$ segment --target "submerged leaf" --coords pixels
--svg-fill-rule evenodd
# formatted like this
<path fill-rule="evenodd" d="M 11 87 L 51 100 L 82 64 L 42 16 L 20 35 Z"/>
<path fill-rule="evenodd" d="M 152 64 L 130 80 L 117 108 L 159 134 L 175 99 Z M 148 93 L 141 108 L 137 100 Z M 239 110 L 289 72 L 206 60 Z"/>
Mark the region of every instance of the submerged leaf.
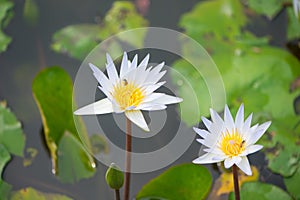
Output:
<path fill-rule="evenodd" d="M 57 157 L 59 156 L 57 150 L 63 148 L 60 146 L 63 140 L 64 145 L 67 143 L 77 146 L 81 144 L 80 139 L 85 140 L 84 143 L 91 152 L 91 146 L 87 138 L 87 133 L 83 131 L 79 131 L 78 134 L 74 124 L 72 106 L 72 81 L 69 75 L 60 67 L 52 67 L 45 69 L 38 74 L 34 80 L 32 87 L 34 96 L 42 118 L 44 129 L 45 138 L 52 160 L 52 165 L 53 172 L 57 172 Z M 92 175 L 90 167 L 95 165 L 95 164 L 91 156 L 85 151 L 80 150 L 76 151 L 71 150 L 75 147 L 64 147 L 63 150 L 67 150 L 73 155 L 69 157 L 60 157 L 60 162 L 65 162 L 67 161 L 79 166 L 84 165 L 86 168 L 74 168 L 75 171 L 66 176 L 61 172 L 67 172 L 69 165 L 60 165 L 58 162 L 58 166 L 63 167 L 63 169 L 60 169 L 61 173 L 58 173 L 59 178 L 62 178 L 65 182 L 74 180 L 73 174 L 77 174 L 76 180 L 83 178 L 89 177 Z M 65 131 L 70 133 L 66 136 Z M 81 158 L 79 160 L 75 157 Z M 76 138 L 77 142 L 74 141 Z"/>
<path fill-rule="evenodd" d="M 147 184 L 143 186 L 143 187 L 137 195 L 136 200 L 152 199 L 163 199 L 182 200 L 201 199 L 205 199 L 210 189 L 212 182 L 212 178 L 209 172 L 205 167 L 197 165 L 191 164 L 184 164 L 172 167 L 159 176 L 152 180 Z"/>
<path fill-rule="evenodd" d="M 11 197 L 11 200 L 72 200 L 72 199 L 64 195 L 48 193 L 44 193 L 34 189 L 30 187 L 19 190 L 13 193 Z"/>
<path fill-rule="evenodd" d="M 300 192 L 299 188 L 300 182 L 300 168 L 299 165 L 295 173 L 290 177 L 284 178 L 284 182 L 288 192 L 295 198 L 293 199 L 300 199 Z"/>

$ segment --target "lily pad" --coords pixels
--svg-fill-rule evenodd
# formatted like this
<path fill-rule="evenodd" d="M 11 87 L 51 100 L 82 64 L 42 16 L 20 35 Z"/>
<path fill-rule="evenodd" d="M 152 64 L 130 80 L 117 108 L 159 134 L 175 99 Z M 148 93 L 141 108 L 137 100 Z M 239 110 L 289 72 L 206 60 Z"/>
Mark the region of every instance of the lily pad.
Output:
<path fill-rule="evenodd" d="M 12 40 L 11 37 L 8 36 L 3 33 L 2 28 L 5 28 L 9 22 L 12 17 L 13 14 L 12 9 L 14 5 L 13 1 L 7 0 L 1 0 L 0 3 L 0 53 L 6 50 L 7 47 L 11 41 Z"/>
<path fill-rule="evenodd" d="M 208 170 L 204 167 L 199 165 L 189 164 L 183 164 L 176 166 L 172 167 L 145 185 L 144 186 L 137 195 L 136 198 L 137 200 L 152 199 L 165 199 L 180 200 L 201 199 L 205 199 L 211 187 L 212 182 L 212 178 Z"/>
<path fill-rule="evenodd" d="M 148 22 L 137 12 L 133 3 L 128 1 L 117 1 L 113 3 L 112 8 L 108 11 L 103 20 L 100 24 L 81 24 L 71 25 L 64 28 L 54 33 L 53 38 L 53 42 L 51 46 L 54 51 L 62 53 L 67 53 L 72 57 L 77 59 L 82 60 L 102 41 L 120 32 L 133 29 L 147 26 Z M 121 40 L 117 42 L 116 41 L 106 42 L 107 46 L 102 50 L 106 52 L 115 51 L 119 50 L 118 54 L 122 54 L 122 50 L 120 41 L 131 45 L 138 48 L 142 47 L 146 33 L 147 32 L 140 31 L 136 32 L 132 32 L 131 34 L 126 34 L 127 37 L 125 38 L 121 36 L 117 39 Z"/>
<path fill-rule="evenodd" d="M 72 198 L 70 198 L 64 195 L 48 193 L 44 193 L 34 189 L 30 187 L 19 190 L 13 193 L 11 197 L 11 200 L 72 200 Z"/>
<path fill-rule="evenodd" d="M 12 186 L 7 183 L 6 182 L 2 180 L 2 175 L 5 165 L 10 161 L 11 157 L 9 153 L 6 148 L 2 145 L 0 143 L 0 195 L 1 199 L 5 200 L 9 198 L 8 197 L 12 188 Z"/>
<path fill-rule="evenodd" d="M 290 177 L 284 178 L 284 182 L 288 192 L 292 195 L 294 199 L 300 199 L 300 193 L 299 189 L 300 181 L 300 167 L 298 167 L 295 173 Z"/>
<path fill-rule="evenodd" d="M 81 142 L 80 138 L 88 138 L 86 132 L 81 131 L 77 133 L 73 119 L 72 102 L 72 82 L 70 77 L 61 67 L 51 67 L 43 70 L 36 76 L 33 82 L 32 88 L 35 99 L 41 114 L 44 128 L 44 135 L 52 160 L 52 170 L 55 174 L 57 171 L 57 163 L 58 151 L 65 150 L 69 152 L 61 152 L 67 154 L 68 156 L 60 157 L 59 162 L 65 163 L 69 162 L 76 166 L 76 165 L 81 166 L 83 161 L 85 168 L 74 168 L 73 173 L 66 175 L 62 173 L 68 171 L 70 166 L 58 163 L 59 169 L 58 177 L 65 182 L 72 182 L 75 180 L 92 176 L 90 165 L 91 166 L 95 166 L 95 164 L 92 157 L 85 151 L 80 150 L 76 151 L 71 147 L 67 147 L 66 144 L 73 145 L 78 147 Z M 89 141 L 87 139 L 84 143 L 90 151 L 91 150 Z M 66 137 L 65 132 L 70 132 Z M 72 176 L 76 173 L 76 177 Z M 83 134 L 80 136 L 77 134 Z M 77 142 L 73 141 L 77 139 Z M 95 172 L 95 168 L 92 171 Z"/>
<path fill-rule="evenodd" d="M 21 127 L 21 123 L 17 120 L 16 116 L 11 112 L 9 108 L 6 107 L 6 103 L 4 102 L 0 102 L 0 144 L 1 144 L 6 148 L 9 153 L 19 156 L 23 156 L 23 151 L 25 144 L 25 135 L 24 135 Z"/>
<path fill-rule="evenodd" d="M 240 190 L 241 199 L 246 200 L 254 200 L 252 199 L 267 200 L 281 199 L 284 200 L 292 200 L 292 199 L 285 191 L 278 187 L 274 185 L 264 183 L 256 182 L 249 182 L 244 184 L 243 184 Z M 231 193 L 229 198 L 230 200 L 234 200 L 234 193 Z"/>
<path fill-rule="evenodd" d="M 265 15 L 266 16 L 270 19 L 273 19 L 279 12 L 283 7 L 283 3 L 287 1 L 283 0 L 266 0 L 268 1 L 260 0 L 248 0 L 248 6 L 256 12 L 256 13 Z"/>

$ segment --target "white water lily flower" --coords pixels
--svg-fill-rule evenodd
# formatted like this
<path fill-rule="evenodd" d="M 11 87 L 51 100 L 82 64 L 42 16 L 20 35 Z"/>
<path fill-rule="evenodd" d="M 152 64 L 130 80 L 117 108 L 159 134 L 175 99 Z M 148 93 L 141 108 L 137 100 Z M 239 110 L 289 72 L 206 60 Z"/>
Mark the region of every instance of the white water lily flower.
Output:
<path fill-rule="evenodd" d="M 101 100 L 81 108 L 74 112 L 75 115 L 82 115 L 103 114 L 115 112 L 116 113 L 120 113 L 124 112 L 127 118 L 145 131 L 149 131 L 149 129 L 142 114 L 141 110 L 151 111 L 154 110 L 162 110 L 166 108 L 166 105 L 170 104 L 179 103 L 183 99 L 162 93 L 153 92 L 156 90 L 166 82 L 158 82 L 167 71 L 161 71 L 165 63 L 163 62 L 155 67 L 147 67 L 149 59 L 149 53 L 138 66 L 138 57 L 136 54 L 131 63 L 128 59 L 126 51 L 123 56 L 119 75 L 111 57 L 107 53 L 107 61 L 106 68 L 108 77 L 97 67 L 90 63 L 90 67 L 92 70 L 95 77 L 100 84 L 99 89 L 108 97 Z"/>
<path fill-rule="evenodd" d="M 251 113 L 244 123 L 244 105 L 242 104 L 239 109 L 236 116 L 235 121 L 234 121 L 232 116 L 227 105 L 225 106 L 224 115 L 224 120 L 219 116 L 217 112 L 210 108 L 211 117 L 212 121 L 202 117 L 202 120 L 208 130 L 194 128 L 195 132 L 204 139 L 197 139 L 197 141 L 208 148 L 202 150 L 207 153 L 192 161 L 194 162 L 192 163 L 201 164 L 215 163 L 224 161 L 225 168 L 229 168 L 234 164 L 239 167 L 242 171 L 248 175 L 252 175 L 252 173 L 249 162 L 247 156 L 248 155 L 258 151 L 264 146 L 255 144 L 261 137 L 269 127 L 271 123 L 270 121 L 266 122 L 261 125 L 257 124 L 251 127 L 252 114 Z"/>

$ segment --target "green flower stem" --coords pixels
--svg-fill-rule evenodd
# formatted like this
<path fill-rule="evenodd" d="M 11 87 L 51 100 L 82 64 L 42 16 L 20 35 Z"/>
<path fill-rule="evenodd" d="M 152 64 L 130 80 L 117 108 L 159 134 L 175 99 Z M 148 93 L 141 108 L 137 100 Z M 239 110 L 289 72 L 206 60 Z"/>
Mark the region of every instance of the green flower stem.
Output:
<path fill-rule="evenodd" d="M 232 166 L 233 178 L 234 184 L 235 200 L 240 200 L 239 184 L 238 179 L 238 170 L 236 165 L 235 164 Z"/>
<path fill-rule="evenodd" d="M 131 163 L 131 156 L 132 144 L 131 127 L 131 122 L 127 117 L 126 120 L 126 166 L 125 179 L 124 200 L 129 200 L 130 186 L 130 179 L 131 173 L 130 175 Z"/>
<path fill-rule="evenodd" d="M 115 189 L 115 200 L 120 200 L 120 193 L 119 189 Z"/>

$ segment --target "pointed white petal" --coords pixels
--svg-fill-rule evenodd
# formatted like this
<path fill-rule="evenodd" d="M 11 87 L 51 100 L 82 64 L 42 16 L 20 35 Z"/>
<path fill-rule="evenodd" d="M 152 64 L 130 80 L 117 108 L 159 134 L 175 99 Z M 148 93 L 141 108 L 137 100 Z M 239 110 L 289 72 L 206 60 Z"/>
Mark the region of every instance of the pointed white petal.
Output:
<path fill-rule="evenodd" d="M 252 115 L 252 112 L 246 120 L 244 124 L 242 129 L 242 133 L 245 133 L 249 131 L 251 125 L 252 117 L 253 113 Z"/>
<path fill-rule="evenodd" d="M 146 67 L 147 67 L 150 56 L 150 54 L 147 54 L 143 60 L 141 62 L 138 67 L 143 67 L 141 66 Z"/>
<path fill-rule="evenodd" d="M 130 68 L 133 69 L 137 68 L 138 56 L 138 55 L 137 53 L 134 57 L 132 62 Z"/>
<path fill-rule="evenodd" d="M 194 127 L 193 126 L 193 130 L 201 137 L 205 139 L 209 134 L 209 132 L 205 130 Z"/>
<path fill-rule="evenodd" d="M 250 137 L 252 137 L 252 135 L 256 132 L 258 125 L 257 123 L 256 125 L 255 125 L 248 129 L 246 128 L 244 129 L 243 127 L 243 131 L 244 130 L 241 134 L 244 140 L 246 141 L 247 145 L 251 145 L 251 143 L 249 141 Z"/>
<path fill-rule="evenodd" d="M 166 105 L 171 104 L 178 103 L 183 101 L 183 99 L 178 97 L 165 94 L 161 93 L 151 93 L 154 94 L 162 94 L 161 96 L 151 101 L 154 103 L 159 104 L 164 104 Z"/>
<path fill-rule="evenodd" d="M 227 130 L 230 131 L 234 130 L 235 126 L 232 116 L 229 109 L 227 105 L 226 104 L 224 111 L 224 122 Z"/>
<path fill-rule="evenodd" d="M 264 147 L 261 145 L 249 145 L 251 146 L 247 147 L 245 151 L 247 152 L 247 155 L 250 154 L 254 153 L 262 149 Z"/>
<path fill-rule="evenodd" d="M 235 164 L 239 163 L 242 159 L 242 158 L 237 156 L 235 157 L 229 157 L 225 159 L 224 163 L 224 167 L 228 169 L 228 168 L 232 167 L 233 164 Z"/>
<path fill-rule="evenodd" d="M 74 112 L 75 115 L 87 115 L 104 114 L 113 112 L 113 109 L 111 101 L 107 98 L 101 100 L 83 107 L 79 109 Z"/>
<path fill-rule="evenodd" d="M 107 60 L 108 64 L 106 66 L 107 73 L 111 82 L 114 83 L 119 79 L 117 71 L 115 66 L 110 56 L 108 55 L 110 54 L 105 55 L 107 56 Z"/>
<path fill-rule="evenodd" d="M 100 69 L 91 63 L 89 63 L 89 65 L 93 72 L 94 77 L 96 78 L 100 85 L 106 89 L 106 90 L 110 91 L 112 89 L 112 85 L 108 78 L 105 75 Z"/>
<path fill-rule="evenodd" d="M 151 93 L 150 95 L 146 96 L 143 100 L 144 103 L 148 102 L 152 102 L 153 100 L 157 99 L 165 94 L 161 93 Z"/>
<path fill-rule="evenodd" d="M 212 122 L 206 118 L 205 117 L 201 117 L 202 121 L 205 125 L 208 130 L 210 129 Z"/>
<path fill-rule="evenodd" d="M 221 161 L 224 159 L 218 159 L 218 157 L 214 154 L 207 153 L 203 155 L 192 161 L 193 163 L 198 164 L 203 164 L 216 163 Z"/>
<path fill-rule="evenodd" d="M 140 104 L 136 109 L 137 110 L 143 110 L 150 111 L 159 110 L 163 110 L 167 108 L 168 107 L 162 104 L 145 103 L 144 103 Z"/>
<path fill-rule="evenodd" d="M 147 96 L 148 95 L 150 94 L 159 88 L 164 84 L 167 82 L 165 81 L 161 82 L 160 82 L 149 86 L 145 88 L 145 92 Z"/>
<path fill-rule="evenodd" d="M 123 78 L 126 73 L 127 73 L 129 68 L 128 65 L 128 59 L 127 54 L 125 51 L 124 53 L 121 64 L 120 71 L 120 78 Z"/>
<path fill-rule="evenodd" d="M 145 131 L 150 131 L 145 120 L 141 111 L 139 110 L 131 110 L 129 111 L 125 111 L 125 115 L 126 115 L 128 119 L 141 128 Z"/>
<path fill-rule="evenodd" d="M 250 165 L 247 157 L 245 156 L 243 156 L 241 161 L 238 163 L 235 164 L 246 174 L 250 176 L 252 175 L 252 173 Z"/>
<path fill-rule="evenodd" d="M 249 136 L 249 140 L 247 141 L 249 144 L 253 144 L 257 142 L 262 136 L 264 134 L 271 124 L 270 120 L 269 122 L 265 122 L 265 123 L 257 127 L 255 132 L 254 132 Z"/>
<path fill-rule="evenodd" d="M 244 120 L 244 104 L 241 104 L 241 105 L 236 115 L 235 122 L 236 127 L 238 130 L 239 131 L 243 130 L 242 129 L 243 124 Z"/>

